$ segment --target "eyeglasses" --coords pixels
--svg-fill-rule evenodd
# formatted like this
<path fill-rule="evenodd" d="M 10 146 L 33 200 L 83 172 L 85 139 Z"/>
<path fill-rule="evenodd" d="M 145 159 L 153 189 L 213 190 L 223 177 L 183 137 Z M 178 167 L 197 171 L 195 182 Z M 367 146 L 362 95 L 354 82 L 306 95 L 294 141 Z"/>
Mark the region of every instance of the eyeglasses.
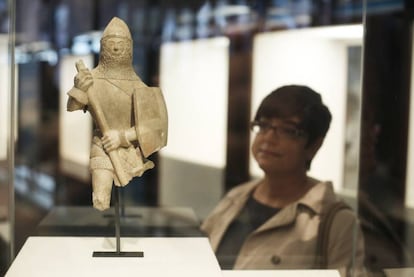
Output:
<path fill-rule="evenodd" d="M 279 138 L 284 139 L 296 139 L 302 137 L 306 137 L 307 133 L 303 130 L 298 129 L 294 127 L 289 127 L 272 125 L 270 122 L 264 121 L 255 121 L 251 122 L 250 127 L 253 132 L 257 134 L 261 134 L 265 133 L 270 130 L 272 130 Z"/>

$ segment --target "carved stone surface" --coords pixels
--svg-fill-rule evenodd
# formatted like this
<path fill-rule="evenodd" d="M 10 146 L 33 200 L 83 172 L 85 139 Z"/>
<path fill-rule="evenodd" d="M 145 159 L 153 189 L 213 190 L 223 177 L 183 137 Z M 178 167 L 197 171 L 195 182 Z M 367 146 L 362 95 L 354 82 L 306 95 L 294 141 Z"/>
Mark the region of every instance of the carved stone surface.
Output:
<path fill-rule="evenodd" d="M 82 61 L 76 62 L 77 74 L 74 80 L 74 86 L 68 93 L 69 97 L 67 105 L 67 111 L 81 110 L 90 112 L 95 122 L 95 127 L 90 156 L 90 169 L 92 176 L 93 193 L 92 197 L 94 207 L 100 210 L 109 208 L 113 182 L 117 186 L 126 186 L 133 177 L 141 176 L 145 171 L 154 167 L 154 163 L 146 158 L 163 147 L 167 144 L 168 121 L 166 106 L 161 90 L 156 87 L 149 87 L 143 83 L 134 70 L 132 64 L 132 38 L 128 27 L 121 19 L 114 17 L 103 31 L 99 61 L 98 65 L 91 71 L 86 68 Z"/>

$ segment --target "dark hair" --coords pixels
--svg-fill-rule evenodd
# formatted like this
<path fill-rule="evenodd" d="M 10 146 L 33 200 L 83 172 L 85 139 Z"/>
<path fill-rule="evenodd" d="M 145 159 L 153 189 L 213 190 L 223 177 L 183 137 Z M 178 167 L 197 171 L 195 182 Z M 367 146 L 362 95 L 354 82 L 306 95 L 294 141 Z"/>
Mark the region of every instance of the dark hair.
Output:
<path fill-rule="evenodd" d="M 281 119 L 295 116 L 299 117 L 300 121 L 299 128 L 307 133 L 307 146 L 312 145 L 318 138 L 324 138 L 329 128 L 332 116 L 328 108 L 324 104 L 319 93 L 306 86 L 296 85 L 289 85 L 287 86 L 283 86 L 273 91 L 263 99 L 259 107 L 255 116 L 255 120 L 258 120 L 262 118 L 281 118 Z"/>

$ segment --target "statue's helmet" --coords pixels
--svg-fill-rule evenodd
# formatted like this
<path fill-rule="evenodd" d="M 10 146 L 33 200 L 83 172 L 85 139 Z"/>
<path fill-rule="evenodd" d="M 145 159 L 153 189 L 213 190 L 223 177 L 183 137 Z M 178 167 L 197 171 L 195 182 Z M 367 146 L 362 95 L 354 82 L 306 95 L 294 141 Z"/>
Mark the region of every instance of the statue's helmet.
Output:
<path fill-rule="evenodd" d="M 117 17 L 114 17 L 109 23 L 105 29 L 102 36 L 102 41 L 108 38 L 114 37 L 119 38 L 123 38 L 132 41 L 132 39 L 130 31 L 128 27 L 124 21 Z"/>
<path fill-rule="evenodd" d="M 112 68 L 115 64 L 120 65 L 124 64 L 125 65 L 130 66 L 132 62 L 132 37 L 130 31 L 128 27 L 124 21 L 116 17 L 114 17 L 108 24 L 103 33 L 101 40 L 101 45 L 99 63 L 103 65 L 111 65 Z M 124 50 L 120 56 L 115 57 L 111 51 L 107 42 L 110 38 L 115 38 L 122 39 L 126 41 Z M 105 70 L 109 70 L 108 68 Z"/>

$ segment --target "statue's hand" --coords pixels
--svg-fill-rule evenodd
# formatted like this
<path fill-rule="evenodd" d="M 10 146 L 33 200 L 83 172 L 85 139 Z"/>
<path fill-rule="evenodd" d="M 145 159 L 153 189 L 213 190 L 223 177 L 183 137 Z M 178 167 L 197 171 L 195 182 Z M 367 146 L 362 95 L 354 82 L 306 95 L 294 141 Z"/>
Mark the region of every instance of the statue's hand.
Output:
<path fill-rule="evenodd" d="M 92 86 L 93 82 L 92 74 L 91 74 L 89 70 L 85 67 L 84 69 L 79 70 L 74 79 L 74 86 L 79 89 L 85 92 Z"/>
<path fill-rule="evenodd" d="M 102 138 L 102 142 L 105 150 L 107 151 L 105 152 L 110 152 L 114 150 L 115 150 L 121 146 L 121 143 L 120 132 L 116 130 L 108 130 L 110 131 L 106 132 Z"/>

